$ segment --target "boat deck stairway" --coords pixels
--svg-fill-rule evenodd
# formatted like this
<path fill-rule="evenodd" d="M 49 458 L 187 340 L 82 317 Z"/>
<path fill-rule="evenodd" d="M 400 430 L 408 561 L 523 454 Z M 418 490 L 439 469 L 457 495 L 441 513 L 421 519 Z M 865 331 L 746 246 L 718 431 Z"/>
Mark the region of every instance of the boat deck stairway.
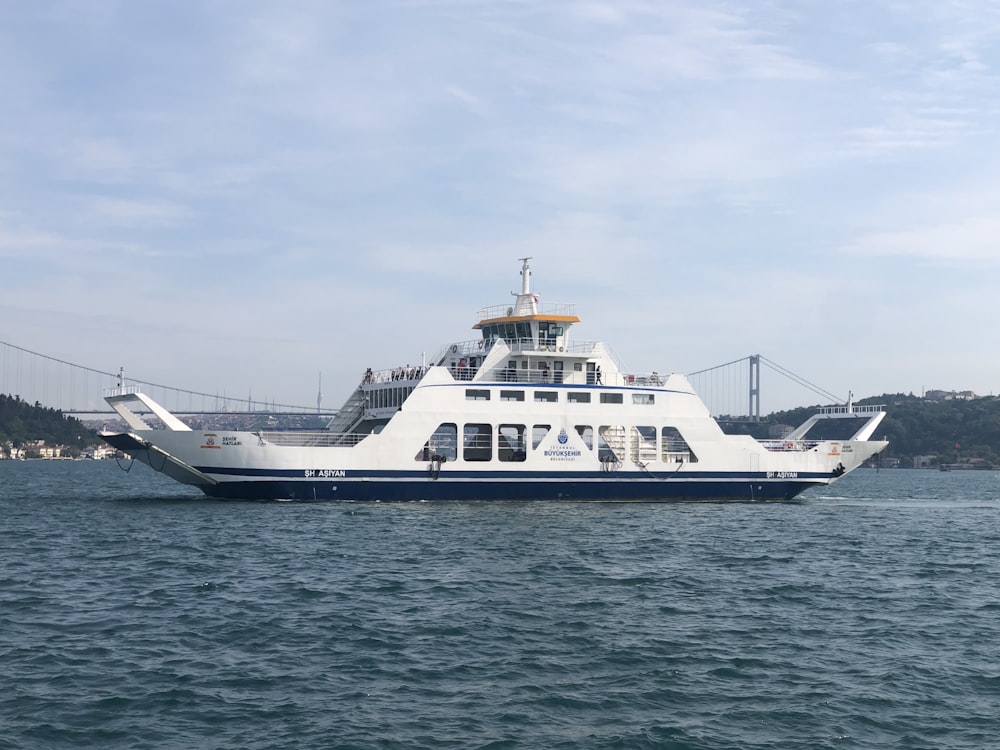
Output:
<path fill-rule="evenodd" d="M 650 431 L 649 429 L 633 426 L 631 429 L 631 459 L 636 465 L 644 466 L 657 458 L 656 439 L 655 431 Z"/>
<path fill-rule="evenodd" d="M 327 428 L 330 432 L 341 434 L 347 433 L 364 418 L 367 404 L 367 394 L 360 384 L 355 391 L 333 419 L 328 423 Z"/>
<path fill-rule="evenodd" d="M 627 436 L 624 426 L 608 426 L 600 428 L 598 438 L 598 449 L 599 459 L 605 471 L 609 471 L 620 468 L 626 453 Z"/>

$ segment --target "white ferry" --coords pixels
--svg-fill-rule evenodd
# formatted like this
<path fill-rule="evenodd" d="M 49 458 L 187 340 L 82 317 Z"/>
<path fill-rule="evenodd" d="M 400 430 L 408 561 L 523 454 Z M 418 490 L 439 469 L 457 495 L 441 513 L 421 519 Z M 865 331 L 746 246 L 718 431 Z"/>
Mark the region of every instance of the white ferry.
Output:
<path fill-rule="evenodd" d="M 322 430 L 197 431 L 123 379 L 104 398 L 128 425 L 125 432 L 100 434 L 110 445 L 180 482 L 199 487 L 208 496 L 222 498 L 372 501 L 430 500 L 787 501 L 812 486 L 831 484 L 887 447 L 887 442 L 871 439 L 885 414 L 882 406 L 847 405 L 824 408 L 779 442 L 725 434 L 684 376 L 628 372 L 605 343 L 574 340 L 569 333 L 580 320 L 573 305 L 543 304 L 531 287 L 530 258 L 522 259 L 521 288 L 511 303 L 483 309 L 475 326 L 477 339 L 447 343 L 427 365 L 366 372 L 335 418 Z M 818 422 L 833 419 L 853 419 L 860 428 L 844 440 L 809 439 L 808 433 Z"/>

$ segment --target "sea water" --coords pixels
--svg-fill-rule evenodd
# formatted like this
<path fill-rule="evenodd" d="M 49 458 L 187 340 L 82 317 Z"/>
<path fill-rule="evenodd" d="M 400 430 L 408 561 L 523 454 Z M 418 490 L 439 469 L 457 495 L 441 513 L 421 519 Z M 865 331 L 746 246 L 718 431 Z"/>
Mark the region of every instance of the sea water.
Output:
<path fill-rule="evenodd" d="M 679 748 L 988 748 L 1000 744 L 1000 478 L 995 472 L 858 471 L 832 486 L 783 504 L 446 503 L 358 504 L 245 503 L 212 501 L 139 465 L 126 474 L 112 462 L 7 462 L 0 468 L 0 748 Z"/>

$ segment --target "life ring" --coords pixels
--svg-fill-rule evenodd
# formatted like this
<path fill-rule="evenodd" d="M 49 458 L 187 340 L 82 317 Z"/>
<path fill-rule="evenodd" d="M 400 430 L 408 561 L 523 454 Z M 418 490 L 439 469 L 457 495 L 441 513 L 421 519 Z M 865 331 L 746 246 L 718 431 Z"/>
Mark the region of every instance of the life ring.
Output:
<path fill-rule="evenodd" d="M 453 353 L 457 352 L 457 345 L 454 345 L 454 343 L 451 347 L 451 352 Z"/>
<path fill-rule="evenodd" d="M 479 349 L 483 349 L 484 347 L 484 340 L 480 340 L 478 343 L 478 347 Z"/>
<path fill-rule="evenodd" d="M 794 443 L 789 441 L 790 442 L 786 442 L 784 446 L 785 450 L 793 450 L 794 448 Z"/>

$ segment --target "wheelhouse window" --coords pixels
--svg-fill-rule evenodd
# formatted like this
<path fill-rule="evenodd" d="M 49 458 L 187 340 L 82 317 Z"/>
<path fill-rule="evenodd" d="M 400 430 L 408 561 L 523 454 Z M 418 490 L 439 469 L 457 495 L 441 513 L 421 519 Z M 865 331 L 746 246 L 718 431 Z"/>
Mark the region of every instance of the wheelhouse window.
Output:
<path fill-rule="evenodd" d="M 530 323 L 526 321 L 512 321 L 507 322 L 492 324 L 483 328 L 483 336 L 485 341 L 492 345 L 498 339 L 503 339 L 509 344 L 514 344 L 518 342 L 530 342 L 532 337 Z"/>
<path fill-rule="evenodd" d="M 468 461 L 490 461 L 492 457 L 492 432 L 490 424 L 482 423 L 469 423 L 464 426 L 463 437 L 463 460 Z"/>
<path fill-rule="evenodd" d="M 534 391 L 534 402 L 545 402 L 554 403 L 558 401 L 558 393 L 554 391 Z"/>
<path fill-rule="evenodd" d="M 438 457 L 450 461 L 457 460 L 457 425 L 453 423 L 441 423 L 415 457 L 417 461 L 431 461 Z"/>
<path fill-rule="evenodd" d="M 498 450 L 498 459 L 502 462 L 522 462 L 526 460 L 526 426 L 521 424 L 501 424 L 498 428 L 497 440 Z"/>
<path fill-rule="evenodd" d="M 482 400 L 486 401 L 490 400 L 490 391 L 487 389 L 466 389 L 466 400 Z"/>
<path fill-rule="evenodd" d="M 600 393 L 600 402 L 603 404 L 623 404 L 623 393 Z"/>

